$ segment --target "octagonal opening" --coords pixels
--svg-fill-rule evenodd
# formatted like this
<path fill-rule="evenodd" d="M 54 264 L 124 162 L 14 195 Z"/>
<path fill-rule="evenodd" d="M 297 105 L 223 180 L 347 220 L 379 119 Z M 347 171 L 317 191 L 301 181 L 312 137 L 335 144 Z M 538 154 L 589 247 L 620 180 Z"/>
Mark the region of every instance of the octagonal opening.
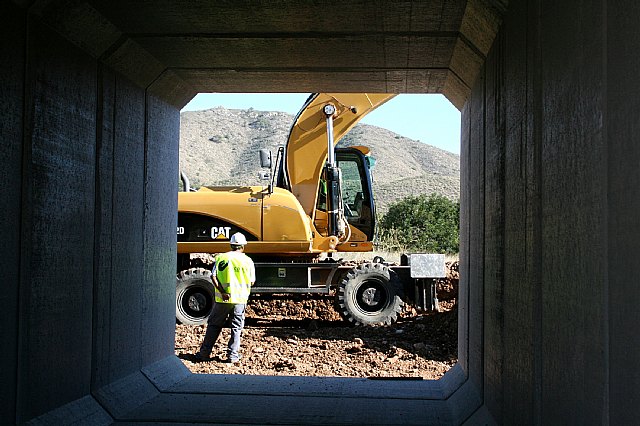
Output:
<path fill-rule="evenodd" d="M 458 255 L 454 253 L 447 256 L 448 277 L 437 281 L 439 312 L 417 310 L 414 303 L 406 303 L 396 323 L 380 327 L 351 327 L 337 311 L 335 290 L 328 294 L 261 294 L 252 296 L 248 305 L 242 340 L 243 362 L 232 367 L 222 362 L 230 330 L 224 328 L 214 348 L 212 361 L 199 362 L 193 357 L 204 337 L 206 325 L 176 324 L 176 354 L 190 371 L 197 373 L 316 377 L 339 377 L 432 380 L 441 378 L 457 361 L 457 313 Z M 459 204 L 459 167 L 460 113 L 443 95 L 398 95 L 368 115 L 346 135 L 338 145 L 369 145 L 376 160 L 372 173 L 373 188 L 379 222 L 394 204 L 409 196 L 439 192 Z M 257 151 L 262 148 L 276 149 L 285 143 L 295 115 L 310 94 L 199 94 L 181 111 L 180 168 L 188 177 L 189 186 L 195 189 L 205 186 L 264 185 L 258 178 Z M 393 233 L 387 232 L 384 241 L 378 240 L 373 252 L 355 253 L 339 253 L 333 256 L 354 263 L 369 261 L 378 256 L 393 265 L 401 264 L 401 254 L 417 250 L 400 249 Z M 188 267 L 211 268 L 212 260 L 207 254 L 191 254 L 191 264 L 178 267 L 178 273 Z"/>

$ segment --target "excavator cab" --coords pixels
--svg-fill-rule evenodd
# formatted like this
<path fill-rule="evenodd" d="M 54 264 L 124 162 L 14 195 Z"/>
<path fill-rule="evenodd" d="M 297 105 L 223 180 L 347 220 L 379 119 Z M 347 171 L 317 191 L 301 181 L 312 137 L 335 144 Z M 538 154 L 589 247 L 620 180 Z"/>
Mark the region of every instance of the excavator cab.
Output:
<path fill-rule="evenodd" d="M 336 150 L 336 162 L 342 174 L 342 198 L 345 217 L 350 226 L 356 228 L 365 235 L 368 241 L 373 241 L 375 225 L 375 210 L 371 187 L 371 178 L 368 157 L 358 148 L 363 149 L 364 147 L 356 148 L 340 148 Z"/>
<path fill-rule="evenodd" d="M 340 172 L 340 192 L 343 215 L 349 226 L 350 242 L 364 242 L 373 240 L 375 228 L 375 210 L 371 182 L 370 165 L 374 161 L 367 155 L 369 150 L 365 147 L 357 147 L 339 148 L 335 149 L 336 165 Z M 328 234 L 327 199 L 327 188 L 326 173 L 323 171 L 318 184 L 318 191 L 314 218 L 314 225 L 319 232 L 324 235 Z"/>

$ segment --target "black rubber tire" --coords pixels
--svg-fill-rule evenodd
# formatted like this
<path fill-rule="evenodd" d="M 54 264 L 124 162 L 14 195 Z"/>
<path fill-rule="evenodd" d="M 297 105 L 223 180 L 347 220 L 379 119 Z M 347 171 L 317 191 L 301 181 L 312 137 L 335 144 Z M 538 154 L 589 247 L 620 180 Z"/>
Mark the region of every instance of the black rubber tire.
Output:
<path fill-rule="evenodd" d="M 215 302 L 214 289 L 211 277 L 211 271 L 203 268 L 190 268 L 190 269 L 182 271 L 177 274 L 176 292 L 176 321 L 181 324 L 192 325 L 198 325 L 206 323 Z"/>
<path fill-rule="evenodd" d="M 346 274 L 340 283 L 337 294 L 338 309 L 344 319 L 356 325 L 390 325 L 396 321 L 404 305 L 402 298 L 402 289 L 395 274 L 386 266 L 380 263 L 364 263 L 355 267 Z"/>

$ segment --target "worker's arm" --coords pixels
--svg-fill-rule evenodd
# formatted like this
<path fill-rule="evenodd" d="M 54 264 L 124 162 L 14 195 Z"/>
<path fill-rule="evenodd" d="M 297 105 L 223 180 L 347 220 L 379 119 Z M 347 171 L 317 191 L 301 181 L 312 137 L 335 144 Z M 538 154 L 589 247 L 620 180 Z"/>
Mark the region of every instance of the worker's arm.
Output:
<path fill-rule="evenodd" d="M 223 299 L 225 301 L 229 300 L 230 296 L 229 293 L 226 292 L 217 279 L 216 274 L 214 273 L 211 278 L 214 286 L 218 291 Z"/>

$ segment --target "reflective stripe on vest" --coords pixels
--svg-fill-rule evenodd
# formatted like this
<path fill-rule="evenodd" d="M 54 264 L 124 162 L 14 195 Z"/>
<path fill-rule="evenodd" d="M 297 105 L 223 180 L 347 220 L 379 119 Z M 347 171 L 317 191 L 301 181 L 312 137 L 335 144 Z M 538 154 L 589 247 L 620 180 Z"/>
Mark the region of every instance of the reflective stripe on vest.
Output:
<path fill-rule="evenodd" d="M 227 252 L 217 256 L 216 261 L 216 277 L 223 288 L 230 296 L 229 300 L 225 301 L 219 291 L 215 290 L 215 298 L 217 303 L 246 304 L 248 300 L 252 283 L 255 279 L 254 265 L 251 259 L 242 252 Z"/>

